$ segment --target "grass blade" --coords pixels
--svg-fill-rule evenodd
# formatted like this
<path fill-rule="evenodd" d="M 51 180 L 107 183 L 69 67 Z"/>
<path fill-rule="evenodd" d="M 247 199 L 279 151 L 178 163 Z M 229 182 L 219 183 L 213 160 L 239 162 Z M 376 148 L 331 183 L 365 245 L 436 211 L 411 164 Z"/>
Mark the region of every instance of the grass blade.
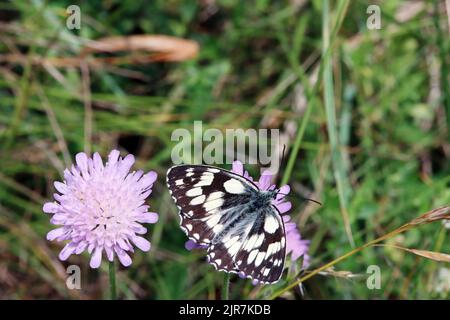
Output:
<path fill-rule="evenodd" d="M 349 184 L 346 178 L 346 170 L 344 165 L 339 142 L 338 135 L 336 115 L 336 107 L 334 97 L 334 85 L 333 80 L 331 55 L 326 55 L 327 50 L 330 48 L 330 40 L 331 36 L 330 29 L 330 17 L 329 2 L 328 0 L 324 0 L 323 5 L 323 58 L 324 70 L 323 72 L 324 96 L 327 126 L 330 143 L 333 169 L 336 182 L 342 216 L 346 233 L 349 241 L 352 247 L 355 246 L 350 224 L 350 221 L 347 208 L 348 206 L 348 199 L 350 192 Z"/>

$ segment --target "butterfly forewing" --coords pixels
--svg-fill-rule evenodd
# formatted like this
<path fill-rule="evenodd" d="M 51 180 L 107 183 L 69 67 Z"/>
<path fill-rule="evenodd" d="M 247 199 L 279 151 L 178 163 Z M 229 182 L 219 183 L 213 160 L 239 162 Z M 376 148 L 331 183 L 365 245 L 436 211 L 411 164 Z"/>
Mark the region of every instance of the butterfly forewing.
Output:
<path fill-rule="evenodd" d="M 180 210 L 181 223 L 181 227 L 190 238 L 200 244 L 209 244 L 217 232 L 223 227 L 222 223 L 227 221 L 226 216 L 231 212 L 226 208 L 234 208 L 241 203 L 246 203 L 252 192 L 256 192 L 257 188 L 253 184 L 247 185 L 245 179 L 231 172 L 207 166 L 192 166 L 182 165 L 173 167 L 167 173 L 167 181 L 172 197 Z M 235 183 L 233 184 L 227 183 L 231 180 Z"/>
<path fill-rule="evenodd" d="M 239 272 L 245 276 L 263 282 L 268 283 L 277 282 L 283 270 L 285 251 L 285 239 L 284 226 L 280 215 L 274 206 L 256 207 L 251 205 L 260 192 L 257 186 L 251 181 L 230 171 L 208 166 L 196 165 L 181 165 L 170 168 L 167 174 L 167 183 L 172 196 L 180 211 L 180 225 L 189 238 L 200 244 L 207 246 L 208 260 L 216 269 L 231 272 Z"/>

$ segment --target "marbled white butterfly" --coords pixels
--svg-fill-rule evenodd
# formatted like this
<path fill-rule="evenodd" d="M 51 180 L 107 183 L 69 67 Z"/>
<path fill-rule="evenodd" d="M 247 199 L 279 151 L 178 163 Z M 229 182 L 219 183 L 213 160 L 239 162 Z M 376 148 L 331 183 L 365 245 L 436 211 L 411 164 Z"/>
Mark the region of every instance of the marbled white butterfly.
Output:
<path fill-rule="evenodd" d="M 226 272 L 237 273 L 262 283 L 274 283 L 280 279 L 284 266 L 286 247 L 286 242 L 284 226 L 280 212 L 270 203 L 277 196 L 278 190 L 261 191 L 253 182 L 233 172 L 215 167 L 202 165 L 179 165 L 169 169 L 167 173 L 167 183 L 173 199 L 180 210 L 180 226 L 189 238 L 197 243 L 207 247 L 207 259 L 217 270 Z"/>

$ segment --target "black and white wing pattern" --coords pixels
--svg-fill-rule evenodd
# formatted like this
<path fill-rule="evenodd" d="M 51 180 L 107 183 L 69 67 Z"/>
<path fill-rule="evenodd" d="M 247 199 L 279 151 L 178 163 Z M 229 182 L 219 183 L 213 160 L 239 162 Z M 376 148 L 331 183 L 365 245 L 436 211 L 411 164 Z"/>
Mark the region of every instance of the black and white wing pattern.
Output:
<path fill-rule="evenodd" d="M 278 281 L 281 276 L 284 266 L 286 241 L 285 236 L 284 224 L 280 213 L 271 203 L 272 198 L 277 194 L 273 191 L 260 191 L 256 185 L 251 181 L 230 171 L 214 167 L 202 165 L 179 165 L 169 169 L 167 173 L 167 183 L 173 199 L 180 210 L 180 226 L 189 238 L 197 243 L 207 247 L 208 260 L 217 270 L 236 273 L 263 283 L 273 283 Z"/>

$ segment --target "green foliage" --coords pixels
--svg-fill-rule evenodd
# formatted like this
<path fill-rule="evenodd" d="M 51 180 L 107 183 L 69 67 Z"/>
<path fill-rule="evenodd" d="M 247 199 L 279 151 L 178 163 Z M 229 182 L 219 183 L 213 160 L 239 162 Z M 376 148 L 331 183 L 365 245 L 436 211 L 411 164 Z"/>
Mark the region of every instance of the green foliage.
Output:
<path fill-rule="evenodd" d="M 0 187 L 0 298 L 107 298 L 106 263 L 100 272 L 89 269 L 86 256 L 73 256 L 67 264 L 80 264 L 83 274 L 82 291 L 67 290 L 65 286 L 65 264 L 56 259 L 61 246 L 44 240 L 51 224 L 40 208 L 54 191 L 52 181 L 61 179 L 62 170 L 73 161 L 74 154 L 85 149 L 85 107 L 83 95 L 84 78 L 79 68 L 46 68 L 31 61 L 30 56 L 67 57 L 79 54 L 85 40 L 117 35 L 164 34 L 195 40 L 200 44 L 200 55 L 193 61 L 120 66 L 122 73 L 112 69 L 90 70 L 90 84 L 93 112 L 91 149 L 105 155 L 113 148 L 136 155 L 138 168 L 155 170 L 160 174 L 150 202 L 152 210 L 160 213 L 160 223 L 150 226 L 148 236 L 154 246 L 148 255 L 137 251 L 130 269 L 118 268 L 117 283 L 119 297 L 151 299 L 213 299 L 219 297 L 223 276 L 206 263 L 202 252 L 184 250 L 185 237 L 179 228 L 176 208 L 171 202 L 164 181 L 174 143 L 169 139 L 173 130 L 181 127 L 192 130 L 194 120 L 202 120 L 210 128 L 257 128 L 267 126 L 279 128 L 289 137 L 288 167 L 283 166 L 278 176 L 293 187 L 291 215 L 306 239 L 311 239 L 312 268 L 320 266 L 351 250 L 346 222 L 356 246 L 375 239 L 427 211 L 450 203 L 449 88 L 442 85 L 448 83 L 449 33 L 445 10 L 435 13 L 432 2 L 423 1 L 423 7 L 405 20 L 399 20 L 400 13 L 413 10 L 400 1 L 380 2 L 382 25 L 381 30 L 367 30 L 366 1 L 331 2 L 328 12 L 321 1 L 234 1 L 86 1 L 81 3 L 82 30 L 68 30 L 65 26 L 65 9 L 71 1 L 20 1 L 0 5 L 0 19 L 10 15 L 0 44 Z M 360 277 L 338 277 L 319 275 L 305 283 L 306 298 L 317 299 L 449 298 L 450 293 L 435 292 L 438 270 L 450 266 L 387 247 L 370 248 L 340 263 L 334 271 L 347 271 Z M 394 245 L 449 253 L 448 232 L 439 222 L 415 229 L 389 240 Z M 291 272 L 274 286 L 253 287 L 250 282 L 232 276 L 230 298 L 266 298 L 295 280 L 295 273 Z M 369 265 L 379 265 L 382 273 L 382 290 L 367 290 L 366 271 Z M 329 15 L 329 50 L 325 48 L 322 34 L 324 14 Z M 324 204 L 320 207 L 299 200 L 311 194 Z M 19 53 L 20 63 L 4 61 L 4 56 Z M 283 297 L 301 298 L 296 288 Z M 348 212 L 348 223 L 343 220 L 343 208 Z M 301 268 L 299 261 L 290 271 Z"/>

